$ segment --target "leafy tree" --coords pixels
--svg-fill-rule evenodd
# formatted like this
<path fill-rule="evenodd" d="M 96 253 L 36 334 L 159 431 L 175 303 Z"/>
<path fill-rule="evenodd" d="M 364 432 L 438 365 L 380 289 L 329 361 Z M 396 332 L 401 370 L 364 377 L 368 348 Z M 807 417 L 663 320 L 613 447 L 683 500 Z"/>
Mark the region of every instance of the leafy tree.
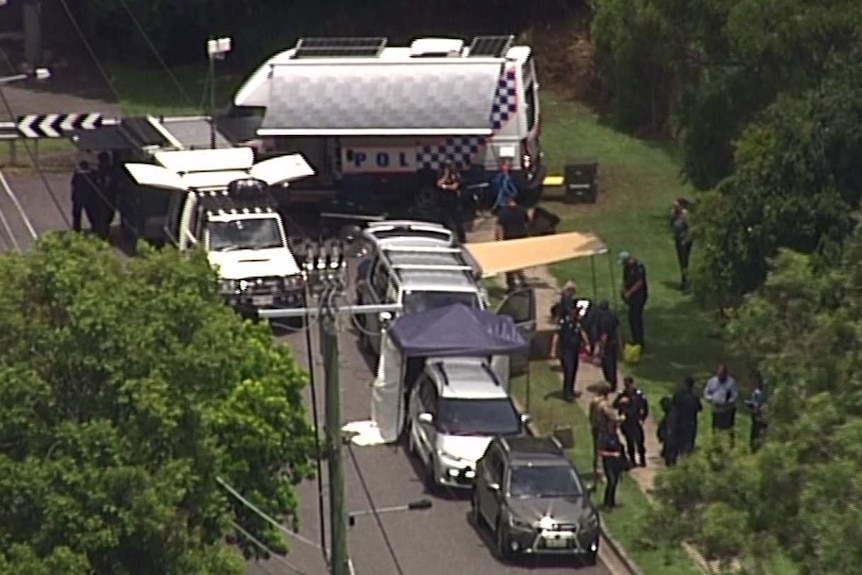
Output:
<path fill-rule="evenodd" d="M 241 556 L 223 543 L 233 520 L 277 550 L 284 550 L 283 541 L 271 527 L 225 493 L 217 481 L 220 476 L 271 516 L 284 520 L 295 519 L 296 503 L 292 485 L 310 474 L 313 436 L 300 396 L 306 379 L 285 347 L 275 345 L 266 328 L 242 321 L 219 300 L 215 277 L 201 253 L 187 259 L 172 251 L 145 250 L 141 258 L 122 263 L 105 244 L 71 234 L 53 234 L 42 237 L 30 253 L 0 258 L 0 572 L 24 573 L 231 574 L 243 572 Z M 240 542 L 245 555 L 257 555 L 258 549 Z"/>
<path fill-rule="evenodd" d="M 748 127 L 736 145 L 736 171 L 703 201 L 709 207 L 698 211 L 708 216 L 696 222 L 694 233 L 698 248 L 694 256 L 692 277 L 696 292 L 703 301 L 725 305 L 736 303 L 739 297 L 761 285 L 766 273 L 766 260 L 783 247 L 806 253 L 817 253 L 823 265 L 828 265 L 840 252 L 840 245 L 853 229 L 854 221 L 853 211 L 859 207 L 862 171 L 856 159 L 862 155 L 862 93 L 859 66 L 862 60 L 857 53 L 831 63 L 827 70 L 828 76 L 819 86 L 798 97 L 781 97 L 767 110 L 760 121 Z"/>
<path fill-rule="evenodd" d="M 862 230 L 857 230 L 846 243 L 839 265 L 823 270 L 814 257 L 784 250 L 775 258 L 763 288 L 748 297 L 737 310 L 727 329 L 735 350 L 763 372 L 769 392 L 767 442 L 755 455 L 741 447 L 731 452 L 722 443 L 708 444 L 697 454 L 660 476 L 656 493 L 660 508 L 651 518 L 652 531 L 674 519 L 678 524 L 664 534 L 673 541 L 690 540 L 714 560 L 740 560 L 751 573 L 763 572 L 763 560 L 772 550 L 781 549 L 799 568 L 802 574 L 830 573 L 836 575 L 855 575 L 862 560 L 862 511 L 862 447 L 862 356 L 858 351 L 862 342 L 862 273 L 858 264 L 862 255 Z"/>

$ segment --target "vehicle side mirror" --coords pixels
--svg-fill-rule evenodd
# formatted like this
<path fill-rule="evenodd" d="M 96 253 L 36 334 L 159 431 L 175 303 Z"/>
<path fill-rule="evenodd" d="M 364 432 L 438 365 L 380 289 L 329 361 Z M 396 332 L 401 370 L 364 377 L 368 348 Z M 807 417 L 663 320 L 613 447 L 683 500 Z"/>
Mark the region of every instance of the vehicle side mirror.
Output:
<path fill-rule="evenodd" d="M 392 318 L 392 313 L 390 312 L 381 312 L 378 317 L 379 318 L 379 322 L 380 324 L 385 326 L 389 324 L 391 322 Z"/>
<path fill-rule="evenodd" d="M 520 419 L 522 424 L 524 425 L 528 425 L 532 420 L 532 416 L 529 414 L 524 413 L 526 414 L 521 414 Z"/>
<path fill-rule="evenodd" d="M 500 492 L 500 485 L 497 483 L 489 483 L 487 486 L 489 490 L 493 492 L 498 493 Z"/>
<path fill-rule="evenodd" d="M 434 419 L 433 415 L 430 413 L 425 412 L 420 414 L 419 413 L 418 420 L 420 423 L 431 424 L 433 423 Z"/>

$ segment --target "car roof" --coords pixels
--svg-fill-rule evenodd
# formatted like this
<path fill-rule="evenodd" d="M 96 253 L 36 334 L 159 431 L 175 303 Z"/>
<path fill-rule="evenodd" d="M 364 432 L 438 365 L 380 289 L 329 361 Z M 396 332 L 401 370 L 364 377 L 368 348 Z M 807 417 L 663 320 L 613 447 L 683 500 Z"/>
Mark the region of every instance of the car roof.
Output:
<path fill-rule="evenodd" d="M 500 438 L 505 453 L 513 465 L 543 465 L 547 466 L 558 465 L 570 465 L 565 453 L 560 444 L 554 438 L 548 437 L 516 436 Z"/>
<path fill-rule="evenodd" d="M 442 398 L 461 399 L 499 399 L 508 398 L 508 393 L 490 367 L 482 358 L 431 358 L 426 362 L 427 368 L 432 377 Z"/>

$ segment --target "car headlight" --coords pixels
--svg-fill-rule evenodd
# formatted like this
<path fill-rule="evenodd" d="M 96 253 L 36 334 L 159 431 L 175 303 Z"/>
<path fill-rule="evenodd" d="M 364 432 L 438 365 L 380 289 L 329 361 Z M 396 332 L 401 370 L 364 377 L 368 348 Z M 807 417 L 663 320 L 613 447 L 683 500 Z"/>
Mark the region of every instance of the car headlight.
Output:
<path fill-rule="evenodd" d="M 582 528 L 588 530 L 596 530 L 599 526 L 599 516 L 595 513 L 591 513 L 587 518 L 583 520 L 582 524 Z"/>
<path fill-rule="evenodd" d="M 220 291 L 224 293 L 233 293 L 237 292 L 240 288 L 238 280 L 228 279 L 221 279 L 219 283 Z"/>

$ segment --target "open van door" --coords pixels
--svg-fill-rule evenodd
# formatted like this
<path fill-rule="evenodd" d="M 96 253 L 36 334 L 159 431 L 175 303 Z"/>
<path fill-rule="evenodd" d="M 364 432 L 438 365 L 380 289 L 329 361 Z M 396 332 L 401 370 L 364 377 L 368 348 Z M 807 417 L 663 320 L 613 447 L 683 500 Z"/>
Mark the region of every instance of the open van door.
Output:
<path fill-rule="evenodd" d="M 271 186 L 288 183 L 312 176 L 316 173 L 301 154 L 292 154 L 290 155 L 280 156 L 259 162 L 251 167 L 250 172 L 251 177 L 265 182 Z"/>
<path fill-rule="evenodd" d="M 521 288 L 508 294 L 499 305 L 496 310 L 497 314 L 511 317 L 522 336 L 530 344 L 537 330 L 536 296 L 534 288 Z M 526 373 L 530 356 L 529 350 L 521 354 L 513 355 L 510 360 L 510 375 L 514 376 Z"/>
<path fill-rule="evenodd" d="M 186 192 L 188 189 L 182 177 L 178 174 L 163 167 L 151 164 L 133 163 L 123 164 L 135 183 L 139 185 Z"/>

